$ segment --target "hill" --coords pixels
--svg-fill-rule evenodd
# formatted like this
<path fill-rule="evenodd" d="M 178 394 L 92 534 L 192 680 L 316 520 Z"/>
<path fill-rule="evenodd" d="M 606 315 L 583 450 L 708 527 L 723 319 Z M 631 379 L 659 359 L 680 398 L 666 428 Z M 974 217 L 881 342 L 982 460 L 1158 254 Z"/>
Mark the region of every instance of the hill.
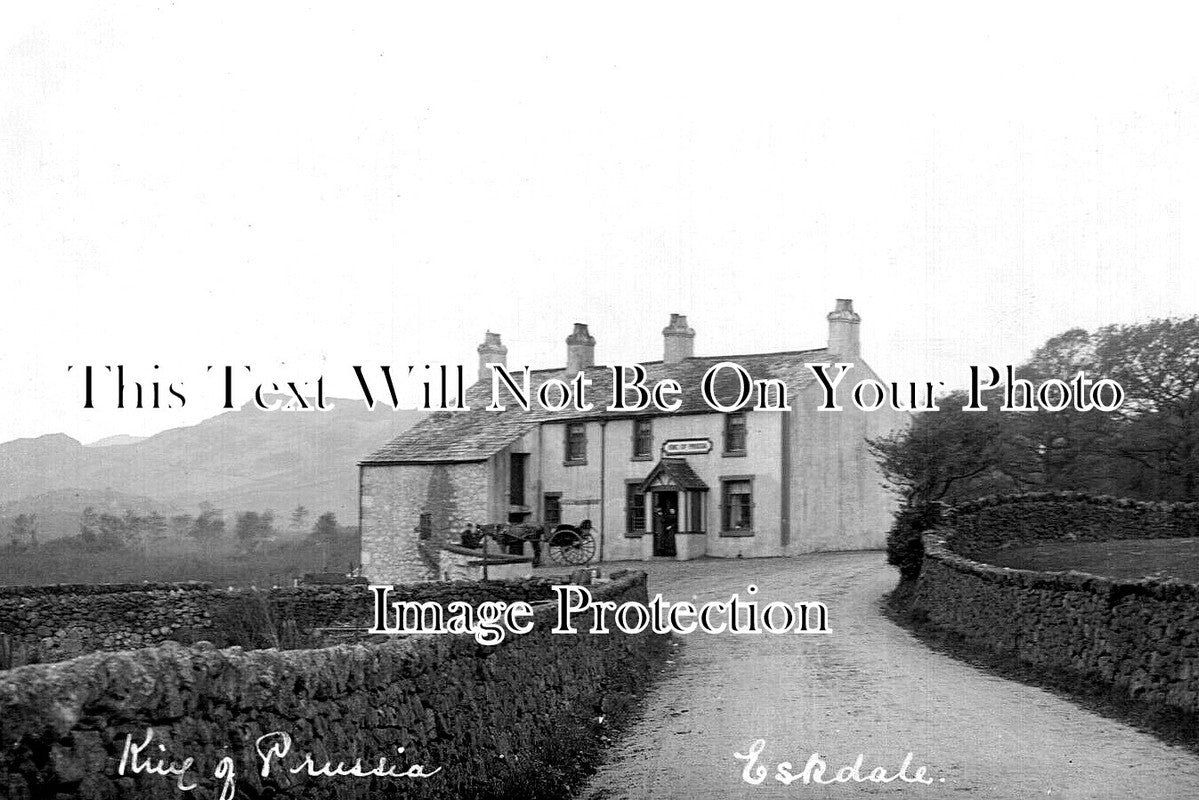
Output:
<path fill-rule="evenodd" d="M 108 507 L 108 502 L 130 502 L 134 511 L 193 511 L 204 501 L 227 511 L 272 509 L 280 519 L 301 503 L 314 513 L 332 510 L 343 523 L 357 519 L 357 460 L 420 420 L 423 411 L 368 411 L 359 400 L 333 400 L 334 409 L 320 412 L 264 412 L 249 404 L 238 410 L 226 412 L 195 425 L 168 430 L 141 440 L 100 447 L 87 446 L 61 433 L 0 443 L 0 518 L 38 512 L 42 540 L 64 535 L 62 525 L 49 523 L 89 505 Z"/>
<path fill-rule="evenodd" d="M 103 438 L 86 444 L 87 447 L 96 447 L 119 446 L 136 443 L 143 440 L 148 437 L 137 436 L 133 436 L 125 434 L 121 434 Z"/>

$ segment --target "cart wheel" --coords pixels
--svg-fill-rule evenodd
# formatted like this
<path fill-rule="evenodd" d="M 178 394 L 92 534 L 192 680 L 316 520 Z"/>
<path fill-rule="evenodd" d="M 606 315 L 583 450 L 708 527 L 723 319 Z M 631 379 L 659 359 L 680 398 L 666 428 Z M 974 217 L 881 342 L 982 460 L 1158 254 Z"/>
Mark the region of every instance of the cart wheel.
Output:
<path fill-rule="evenodd" d="M 575 566 L 588 563 L 594 557 L 596 549 L 595 539 L 588 530 L 581 530 L 570 527 L 564 527 L 557 530 L 550 539 L 549 546 L 549 554 L 552 561 L 558 564 Z"/>
<path fill-rule="evenodd" d="M 567 553 L 568 562 L 572 565 L 580 565 L 588 563 L 592 560 L 596 552 L 596 543 L 594 538 L 589 531 L 582 531 L 576 546 Z"/>

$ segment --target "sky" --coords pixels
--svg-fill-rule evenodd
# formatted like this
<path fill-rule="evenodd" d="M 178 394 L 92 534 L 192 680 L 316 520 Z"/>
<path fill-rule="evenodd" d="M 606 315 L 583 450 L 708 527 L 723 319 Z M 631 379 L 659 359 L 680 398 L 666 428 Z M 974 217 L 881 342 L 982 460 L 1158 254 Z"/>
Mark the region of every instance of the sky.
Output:
<path fill-rule="evenodd" d="M 0 403 L 0 441 L 62 431 L 85 442 L 120 433 L 141 435 L 196 422 L 221 410 L 218 387 L 205 366 L 251 365 L 253 382 L 325 380 L 327 394 L 354 396 L 352 365 L 462 363 L 473 371 L 484 330 L 501 332 L 511 366 L 562 364 L 572 322 L 589 323 L 600 364 L 660 359 L 662 330 L 672 312 L 688 315 L 699 355 L 819 348 L 835 298 L 851 298 L 862 319 L 863 356 L 884 379 L 965 383 L 969 365 L 1019 363 L 1046 338 L 1067 329 L 1199 314 L 1199 66 L 1184 6 L 1002 5 L 984 11 L 961 4 L 603 4 L 416 4 L 336 5 L 123 2 L 80 5 L 7 4 L 0 16 Z M 183 408 L 116 409 L 113 381 L 101 374 L 94 409 L 84 409 L 81 366 L 124 365 L 131 380 L 174 382 L 188 398 Z"/>

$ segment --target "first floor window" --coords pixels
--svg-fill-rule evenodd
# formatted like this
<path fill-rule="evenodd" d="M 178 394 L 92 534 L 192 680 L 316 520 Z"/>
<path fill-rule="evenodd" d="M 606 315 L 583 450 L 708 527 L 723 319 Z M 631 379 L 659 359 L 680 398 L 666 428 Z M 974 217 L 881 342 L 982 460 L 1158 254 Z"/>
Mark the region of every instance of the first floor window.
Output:
<path fill-rule="evenodd" d="M 638 418 L 634 422 L 633 458 L 652 458 L 652 423 L 650 419 Z"/>
<path fill-rule="evenodd" d="M 725 454 L 744 454 L 746 450 L 746 419 L 744 413 L 730 413 L 725 416 L 724 449 Z"/>
<path fill-rule="evenodd" d="M 584 423 L 569 423 L 566 427 L 565 461 L 581 463 L 585 462 L 587 457 L 586 446 L 586 428 Z"/>
<path fill-rule="evenodd" d="M 630 533 L 639 533 L 645 531 L 646 517 L 645 494 L 641 492 L 639 483 L 631 483 L 627 485 L 626 510 L 626 530 Z"/>
<path fill-rule="evenodd" d="M 753 529 L 752 512 L 753 508 L 752 491 L 752 481 L 744 479 L 722 481 L 722 531 L 747 531 Z"/>

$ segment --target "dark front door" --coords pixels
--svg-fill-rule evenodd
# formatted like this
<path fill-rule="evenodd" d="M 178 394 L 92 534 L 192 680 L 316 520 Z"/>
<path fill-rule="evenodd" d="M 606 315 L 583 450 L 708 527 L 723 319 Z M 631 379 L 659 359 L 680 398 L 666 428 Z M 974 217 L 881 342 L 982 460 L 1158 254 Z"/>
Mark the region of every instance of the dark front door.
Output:
<path fill-rule="evenodd" d="M 659 491 L 653 493 L 654 533 L 654 541 L 653 556 L 676 556 L 675 534 L 678 529 L 678 492 L 672 491 Z"/>

